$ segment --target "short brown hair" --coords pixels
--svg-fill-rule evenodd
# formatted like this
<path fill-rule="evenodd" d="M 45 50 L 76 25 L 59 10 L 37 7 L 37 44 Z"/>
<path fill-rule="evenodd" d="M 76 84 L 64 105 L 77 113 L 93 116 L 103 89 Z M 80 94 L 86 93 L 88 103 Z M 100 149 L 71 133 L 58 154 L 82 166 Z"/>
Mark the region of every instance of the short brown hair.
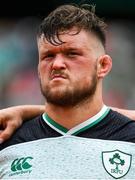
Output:
<path fill-rule="evenodd" d="M 39 37 L 43 34 L 46 39 L 46 40 L 52 44 L 57 45 L 58 45 L 64 42 L 62 42 L 59 37 L 59 33 L 65 31 L 69 30 L 73 27 L 77 27 L 77 30 L 76 34 L 80 32 L 81 29 L 84 29 L 95 34 L 102 43 L 105 48 L 105 40 L 106 42 L 105 31 L 106 25 L 103 20 L 102 20 L 98 17 L 95 14 L 95 6 L 89 5 L 83 4 L 85 5 L 64 5 L 60 6 L 50 13 L 42 22 L 39 27 L 38 36 Z"/>

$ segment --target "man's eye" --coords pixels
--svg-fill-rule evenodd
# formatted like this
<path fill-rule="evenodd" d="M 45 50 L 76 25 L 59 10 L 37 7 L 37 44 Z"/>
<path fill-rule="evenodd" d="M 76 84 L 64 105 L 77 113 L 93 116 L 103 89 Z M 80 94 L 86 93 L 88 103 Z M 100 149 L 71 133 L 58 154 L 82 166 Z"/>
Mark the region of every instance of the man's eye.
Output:
<path fill-rule="evenodd" d="M 54 57 L 54 55 L 52 54 L 48 54 L 43 57 L 45 58 L 43 59 L 48 60 Z"/>
<path fill-rule="evenodd" d="M 47 54 L 49 55 L 44 56 L 48 58 L 49 57 L 53 57 L 55 55 L 51 54 Z"/>
<path fill-rule="evenodd" d="M 69 56 L 73 57 L 78 55 L 78 53 L 76 52 L 69 52 L 68 55 Z"/>

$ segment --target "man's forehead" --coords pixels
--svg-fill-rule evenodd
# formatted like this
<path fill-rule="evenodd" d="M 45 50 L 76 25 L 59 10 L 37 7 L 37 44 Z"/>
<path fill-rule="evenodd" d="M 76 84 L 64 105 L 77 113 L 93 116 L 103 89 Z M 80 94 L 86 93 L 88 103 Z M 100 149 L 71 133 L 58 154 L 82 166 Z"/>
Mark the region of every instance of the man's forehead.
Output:
<path fill-rule="evenodd" d="M 57 45 L 53 45 L 49 43 L 44 42 L 40 42 L 42 43 L 39 43 L 39 49 L 45 53 L 54 51 L 58 52 L 56 51 L 61 51 L 74 50 L 81 49 L 82 46 L 76 45 L 76 43 L 71 43 L 67 42 L 66 44 L 66 42 L 56 46 Z"/>
<path fill-rule="evenodd" d="M 74 42 L 74 38 L 67 38 L 69 39 L 65 38 L 60 38 L 60 40 L 56 39 L 56 42 L 58 42 L 58 44 L 56 43 L 53 44 L 53 43 L 47 41 L 45 37 L 43 36 L 39 38 L 38 41 L 38 45 L 39 47 L 44 46 L 46 48 L 53 48 L 57 47 L 55 48 L 60 47 L 61 47 L 65 48 L 63 47 L 68 48 L 66 47 L 70 48 L 74 48 L 78 46 L 80 45 L 75 41 Z"/>

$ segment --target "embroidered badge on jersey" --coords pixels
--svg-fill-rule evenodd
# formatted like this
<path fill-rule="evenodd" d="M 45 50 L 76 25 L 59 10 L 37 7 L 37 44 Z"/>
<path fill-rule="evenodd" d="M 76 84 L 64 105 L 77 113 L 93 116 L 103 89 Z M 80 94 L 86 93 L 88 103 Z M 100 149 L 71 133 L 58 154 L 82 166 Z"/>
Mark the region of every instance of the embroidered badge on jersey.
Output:
<path fill-rule="evenodd" d="M 103 165 L 105 169 L 112 177 L 117 178 L 115 179 L 121 178 L 127 174 L 130 169 L 132 160 L 132 155 L 130 154 L 128 154 L 119 150 L 113 150 L 115 151 L 110 151 L 102 152 L 102 157 Z"/>

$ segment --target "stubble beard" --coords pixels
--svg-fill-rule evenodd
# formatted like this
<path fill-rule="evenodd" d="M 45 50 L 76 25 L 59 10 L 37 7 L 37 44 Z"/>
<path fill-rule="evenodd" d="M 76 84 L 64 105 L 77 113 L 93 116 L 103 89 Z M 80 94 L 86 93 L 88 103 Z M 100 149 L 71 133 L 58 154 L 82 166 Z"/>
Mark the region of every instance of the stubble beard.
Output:
<path fill-rule="evenodd" d="M 94 74 L 91 80 L 91 82 L 88 82 L 90 83 L 84 86 L 86 87 L 80 88 L 78 86 L 73 89 L 71 89 L 67 87 L 63 90 L 60 89 L 55 92 L 51 91 L 49 87 L 43 88 L 43 86 L 41 82 L 40 83 L 41 91 L 47 102 L 54 105 L 62 107 L 73 107 L 79 105 L 79 104 L 91 99 L 92 99 L 95 93 L 97 85 L 97 78 L 96 74 Z"/>

